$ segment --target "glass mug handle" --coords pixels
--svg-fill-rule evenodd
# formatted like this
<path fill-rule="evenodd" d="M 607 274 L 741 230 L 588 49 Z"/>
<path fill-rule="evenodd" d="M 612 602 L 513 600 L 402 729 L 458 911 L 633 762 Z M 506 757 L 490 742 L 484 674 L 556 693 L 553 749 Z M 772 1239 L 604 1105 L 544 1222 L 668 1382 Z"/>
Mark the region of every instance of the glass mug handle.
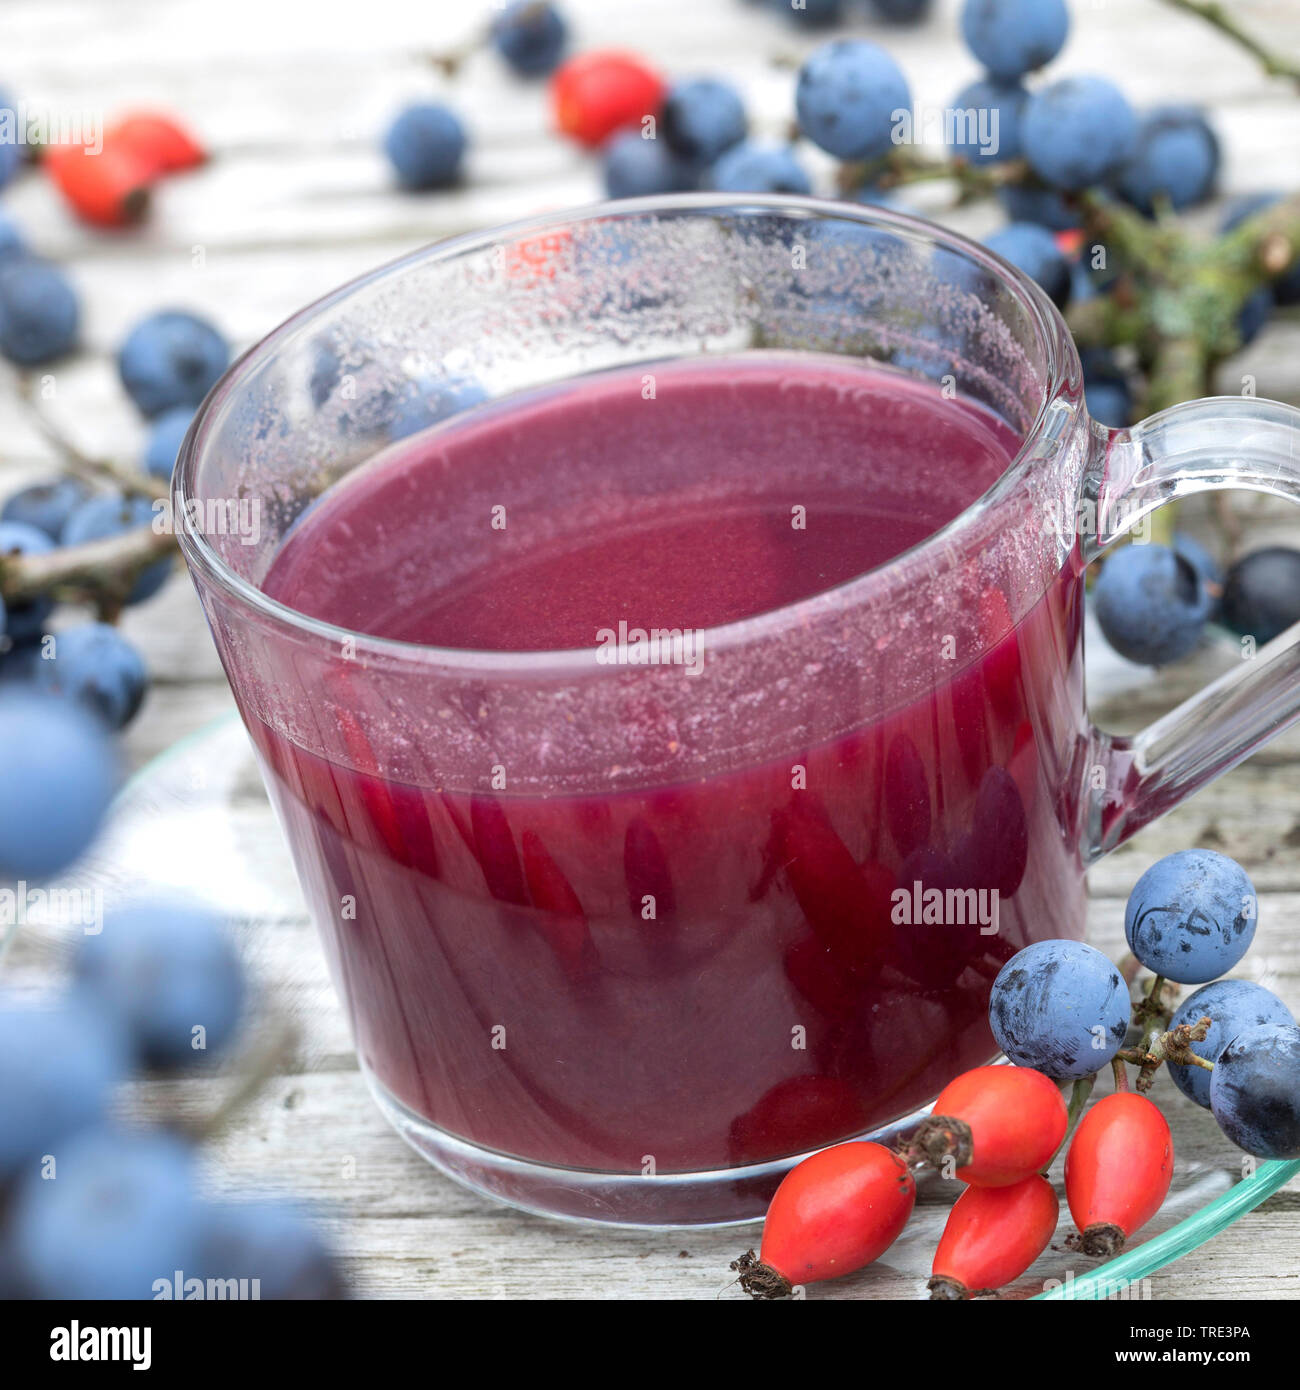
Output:
<path fill-rule="evenodd" d="M 1300 717 L 1300 623 L 1133 737 L 1117 737 L 1093 727 L 1088 748 L 1084 861 L 1093 862 L 1240 761 Z M 1278 402 L 1244 397 L 1215 397 L 1179 404 L 1127 430 L 1108 431 L 1094 425 L 1094 456 L 1084 474 L 1083 496 L 1095 509 L 1097 524 L 1083 539 L 1083 560 L 1089 563 L 1157 507 L 1191 493 L 1232 488 L 1262 491 L 1300 503 L 1300 410 Z"/>

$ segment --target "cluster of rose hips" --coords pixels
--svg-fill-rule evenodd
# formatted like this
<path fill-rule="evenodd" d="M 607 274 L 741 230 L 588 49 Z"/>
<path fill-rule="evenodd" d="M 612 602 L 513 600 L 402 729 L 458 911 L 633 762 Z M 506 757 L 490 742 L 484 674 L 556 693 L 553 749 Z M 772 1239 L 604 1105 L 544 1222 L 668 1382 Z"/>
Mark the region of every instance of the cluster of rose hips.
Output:
<path fill-rule="evenodd" d="M 967 1188 L 953 1206 L 934 1257 L 929 1287 L 933 1299 L 966 1299 L 1001 1288 L 1023 1274 L 1045 1250 L 1058 1226 L 1058 1194 L 1045 1174 L 1068 1133 L 1068 1110 L 1058 1085 L 1038 1070 L 1013 1066 L 987 1066 L 960 1074 L 938 1097 L 933 1113 L 898 1151 L 873 1142 L 847 1142 L 819 1152 L 796 1166 L 781 1183 L 768 1210 L 759 1257 L 749 1252 L 733 1265 L 745 1290 L 757 1297 L 787 1297 L 795 1286 L 834 1278 L 863 1268 L 881 1256 L 904 1229 L 916 1200 L 914 1169 L 930 1168 L 963 1182 Z M 1146 1096 L 1119 1090 L 1096 1104 L 1074 1132 L 1065 1166 L 1066 1197 L 1084 1254 L 1113 1254 L 1160 1209 L 1173 1174 L 1173 1140 L 1164 1115 Z"/>
<path fill-rule="evenodd" d="M 961 1300 L 992 1292 L 1024 1274 L 1047 1247 L 1057 1229 L 1060 1201 L 1046 1174 L 1067 1140 L 1072 1109 L 1081 1109 L 1098 1070 L 1111 1065 L 1117 1089 L 1087 1110 L 1069 1142 L 1064 1169 L 1065 1197 L 1077 1231 L 1070 1243 L 1087 1256 L 1112 1257 L 1159 1212 L 1173 1177 L 1174 1148 L 1169 1123 L 1145 1093 L 1160 1063 L 1168 1063 L 1179 1090 L 1212 1112 L 1226 1135 L 1243 1150 L 1264 1158 L 1300 1158 L 1300 1032 L 1285 1005 L 1259 984 L 1215 978 L 1240 961 L 1254 936 L 1255 891 L 1238 864 L 1209 850 L 1189 850 L 1165 857 L 1140 878 L 1126 906 L 1126 936 L 1136 961 L 1157 972 L 1155 982 L 1134 1007 L 1123 974 L 1100 952 L 1079 942 L 1048 941 L 1029 946 L 1005 963 L 991 992 L 990 1018 L 995 1038 L 1012 1064 L 979 1067 L 955 1078 L 937 1098 L 932 1112 L 896 1151 L 874 1142 L 848 1141 L 814 1154 L 788 1173 L 769 1206 L 759 1256 L 750 1251 L 733 1264 L 743 1288 L 756 1297 L 789 1297 L 795 1286 L 838 1277 L 870 1265 L 889 1248 L 908 1222 L 916 1197 L 914 1172 L 929 1169 L 966 1184 L 950 1213 L 932 1264 L 931 1299 Z M 1164 981 L 1205 985 L 1169 1018 Z M 1136 1090 L 1129 1090 L 1127 1065 L 1140 1067 Z M 1139 1046 L 1123 1047 L 1132 1026 L 1141 1030 Z M 1068 1108 L 1060 1086 L 1069 1080 L 1075 1088 Z"/>

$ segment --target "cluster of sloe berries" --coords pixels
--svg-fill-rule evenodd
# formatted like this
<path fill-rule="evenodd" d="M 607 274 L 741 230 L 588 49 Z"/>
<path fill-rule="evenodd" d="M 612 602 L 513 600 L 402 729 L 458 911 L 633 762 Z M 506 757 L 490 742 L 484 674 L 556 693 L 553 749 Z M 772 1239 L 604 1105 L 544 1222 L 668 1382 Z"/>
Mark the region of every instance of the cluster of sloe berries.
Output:
<path fill-rule="evenodd" d="M 1300 550 L 1285 546 L 1266 546 L 1243 554 L 1224 570 L 1205 547 L 1180 534 L 1167 546 L 1159 543 L 1127 544 L 1105 559 L 1091 594 L 1095 615 L 1108 642 L 1123 657 L 1140 664 L 1159 667 L 1177 661 L 1197 649 L 1212 623 L 1258 645 L 1270 641 L 1300 619 Z"/>
<path fill-rule="evenodd" d="M 115 788 L 114 761 L 109 735 L 134 719 L 146 694 L 148 675 L 138 651 L 112 624 L 79 621 L 53 631 L 54 596 L 43 593 L 0 605 L 0 873 L 16 876 L 56 873 L 84 851 Z M 205 318 L 175 309 L 150 315 L 128 332 L 117 358 L 122 385 L 149 425 L 138 469 L 139 492 L 97 485 L 72 475 L 32 483 L 0 504 L 0 557 L 45 555 L 154 525 L 157 510 L 148 489 L 164 492 L 193 411 L 230 361 L 225 339 Z M 53 331 L 67 284 L 56 272 L 57 291 L 47 301 L 31 300 L 25 363 L 53 361 L 72 347 Z M 156 595 L 173 569 L 170 557 L 150 562 L 123 579 L 119 603 L 134 606 Z"/>
<path fill-rule="evenodd" d="M 1134 958 L 1159 978 L 1147 999 L 1157 998 L 1159 980 L 1199 986 L 1168 1020 L 1173 1046 L 1186 1046 L 1202 1064 L 1165 1058 L 1175 1084 L 1189 1098 L 1212 1112 L 1224 1134 L 1236 1145 L 1259 1158 L 1300 1159 L 1300 1030 L 1286 1004 L 1261 984 L 1221 977 L 1238 965 L 1250 947 L 1257 925 L 1257 895 L 1249 878 L 1236 861 L 1209 849 L 1192 849 L 1165 856 L 1141 875 L 1128 900 L 1125 917 L 1126 940 Z M 1043 941 L 1021 950 L 1000 970 L 990 997 L 990 1018 L 996 1042 L 1014 1064 L 1035 1068 L 1056 1080 L 1078 1080 L 1110 1065 L 1124 1047 L 1131 1021 L 1129 989 L 1119 970 L 1102 952 L 1078 941 Z M 1134 1021 L 1140 1030 L 1147 1013 L 1139 1006 Z"/>
<path fill-rule="evenodd" d="M 141 1069 L 168 1071 L 227 1051 L 248 1008 L 248 988 L 233 944 L 215 913 L 194 904 L 157 900 L 122 906 L 81 939 L 69 985 L 52 997 L 0 994 L 0 1297 L 137 1298 L 212 1296 L 210 1282 L 260 1298 L 325 1298 L 344 1292 L 337 1264 L 309 1223 L 283 1199 L 232 1201 L 204 1197 L 198 1142 L 179 1128 L 132 1128 L 116 1118 L 120 1089 Z M 46 883 L 70 867 L 91 846 L 118 787 L 119 765 L 113 736 L 138 715 L 149 676 L 137 649 L 108 621 L 54 621 L 59 602 L 86 596 L 74 585 L 0 601 L 0 880 Z M 127 333 L 116 356 L 120 381 L 146 426 L 136 465 L 89 478 L 67 473 L 26 486 L 0 503 L 0 560 L 51 555 L 151 525 L 196 408 L 230 362 L 228 341 L 206 318 L 179 309 L 147 315 Z M 0 215 L 0 354 L 22 373 L 49 369 L 77 351 L 83 315 L 79 295 L 64 271 L 35 254 L 14 222 Z M 72 152 L 48 171 L 80 215 L 117 225 L 98 182 L 126 174 L 116 146 L 102 165 Z M 155 596 L 173 570 L 166 556 L 109 578 L 105 617 Z M 18 174 L 14 144 L 0 144 L 0 183 Z M 145 138 L 141 117 L 116 129 L 114 139 Z M 150 136 L 174 141 L 175 127 L 153 121 Z"/>
<path fill-rule="evenodd" d="M 344 1285 L 333 1259 L 308 1222 L 281 1198 L 234 1202 L 203 1197 L 198 1148 L 181 1129 L 130 1127 L 113 1118 L 114 1095 L 139 1068 L 171 1072 L 197 1057 L 218 1055 L 229 1046 L 246 1007 L 247 985 L 233 945 L 216 915 L 180 902 L 141 901 L 109 914 L 99 933 L 85 936 L 74 959 L 71 983 L 53 999 L 0 998 L 0 1264 L 3 1296 L 88 1299 L 212 1298 L 214 1287 L 232 1290 L 225 1295 L 273 1299 L 338 1297 Z"/>

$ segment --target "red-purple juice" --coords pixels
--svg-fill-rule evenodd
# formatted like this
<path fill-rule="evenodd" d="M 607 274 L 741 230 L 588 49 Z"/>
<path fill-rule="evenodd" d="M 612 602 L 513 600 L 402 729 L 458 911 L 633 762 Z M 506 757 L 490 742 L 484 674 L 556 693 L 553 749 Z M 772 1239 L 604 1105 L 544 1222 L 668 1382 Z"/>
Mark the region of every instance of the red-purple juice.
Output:
<path fill-rule="evenodd" d="M 582 795 L 477 787 L 417 785 L 329 762 L 253 722 L 269 780 L 348 1006 L 361 1059 L 392 1096 L 435 1125 L 484 1147 L 544 1163 L 624 1172 L 701 1170 L 773 1159 L 825 1144 L 906 1114 L 995 1050 L 984 1011 L 1000 964 L 1030 939 L 1078 932 L 1078 867 L 1059 803 L 1083 708 L 1078 668 L 1079 586 L 1064 574 L 999 642 L 917 702 L 892 709 L 832 743 L 700 778 Z M 935 531 L 978 497 L 1006 467 L 1020 441 L 994 417 L 899 375 L 846 363 L 763 356 L 615 372 L 504 403 L 395 445 L 333 489 L 293 530 L 264 583 L 273 598 L 344 627 L 406 642 L 510 652 L 594 647 L 609 628 L 712 628 L 804 599 L 882 564 Z M 900 885 L 919 908 L 915 886 L 974 890 L 969 916 L 996 902 L 996 926 L 900 924 Z"/>

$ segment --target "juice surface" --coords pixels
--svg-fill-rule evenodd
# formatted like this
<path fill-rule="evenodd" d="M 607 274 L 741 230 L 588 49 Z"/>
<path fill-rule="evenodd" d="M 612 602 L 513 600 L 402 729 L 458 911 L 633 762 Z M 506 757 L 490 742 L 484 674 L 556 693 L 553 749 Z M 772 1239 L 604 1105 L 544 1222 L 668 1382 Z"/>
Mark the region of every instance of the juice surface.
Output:
<path fill-rule="evenodd" d="M 508 405 L 386 451 L 327 495 L 289 538 L 265 585 L 268 592 L 302 611 L 372 635 L 432 645 L 507 651 L 591 647 L 598 629 L 614 625 L 709 628 L 774 609 L 850 580 L 926 538 L 984 492 L 1004 470 L 1020 442 L 1005 425 L 910 378 L 819 358 L 814 365 L 755 353 L 748 358 L 611 373 Z"/>

